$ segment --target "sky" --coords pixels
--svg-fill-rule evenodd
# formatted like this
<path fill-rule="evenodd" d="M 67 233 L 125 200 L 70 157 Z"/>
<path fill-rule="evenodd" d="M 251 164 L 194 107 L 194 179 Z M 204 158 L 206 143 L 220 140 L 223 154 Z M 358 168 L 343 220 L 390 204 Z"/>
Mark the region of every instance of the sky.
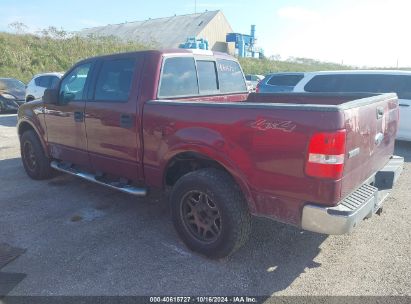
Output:
<path fill-rule="evenodd" d="M 74 31 L 94 26 L 144 20 L 150 18 L 166 17 L 176 14 L 185 14 L 194 13 L 196 1 L 197 12 L 208 10 L 222 10 L 235 32 L 250 33 L 250 24 L 255 24 L 259 47 L 263 48 L 267 56 L 280 56 L 283 60 L 292 57 L 302 57 L 363 67 L 411 67 L 411 54 L 410 23 L 411 1 L 407 0 L 261 0 L 248 1 L 182 0 L 165 1 L 153 0 L 149 1 L 127 0 L 106 1 L 102 0 L 0 0 L 0 31 L 11 31 L 9 24 L 15 22 L 21 22 L 28 26 L 30 32 L 53 26 L 69 31 Z"/>

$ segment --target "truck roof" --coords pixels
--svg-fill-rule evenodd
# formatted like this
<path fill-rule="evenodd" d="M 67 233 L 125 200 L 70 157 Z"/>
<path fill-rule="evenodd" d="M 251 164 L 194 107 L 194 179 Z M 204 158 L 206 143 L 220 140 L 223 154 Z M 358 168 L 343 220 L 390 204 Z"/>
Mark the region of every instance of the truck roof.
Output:
<path fill-rule="evenodd" d="M 118 53 L 106 55 L 97 56 L 88 58 L 81 61 L 81 62 L 99 58 L 107 58 L 125 55 L 136 55 L 144 53 L 156 56 L 179 55 L 189 55 L 189 54 L 201 56 L 210 56 L 221 59 L 226 59 L 238 61 L 235 58 L 225 53 L 219 52 L 215 52 L 210 50 L 192 49 L 182 49 L 176 48 L 178 49 L 168 49 L 150 50 L 146 50 L 130 52 Z"/>

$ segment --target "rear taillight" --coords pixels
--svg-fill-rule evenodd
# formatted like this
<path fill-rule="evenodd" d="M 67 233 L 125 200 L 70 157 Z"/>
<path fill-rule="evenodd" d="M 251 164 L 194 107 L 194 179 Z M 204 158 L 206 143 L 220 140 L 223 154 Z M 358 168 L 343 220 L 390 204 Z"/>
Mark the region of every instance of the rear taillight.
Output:
<path fill-rule="evenodd" d="M 326 132 L 315 133 L 310 140 L 305 170 L 306 174 L 313 177 L 332 179 L 339 179 L 342 177 L 344 166 L 345 151 L 346 143 L 346 130 L 340 130 L 332 133 Z"/>

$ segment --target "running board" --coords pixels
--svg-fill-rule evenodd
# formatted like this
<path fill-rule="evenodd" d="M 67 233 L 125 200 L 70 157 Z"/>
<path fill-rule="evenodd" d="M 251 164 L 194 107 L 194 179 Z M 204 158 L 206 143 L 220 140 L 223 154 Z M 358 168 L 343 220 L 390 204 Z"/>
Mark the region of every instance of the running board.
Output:
<path fill-rule="evenodd" d="M 56 170 L 75 176 L 79 177 L 86 180 L 114 189 L 118 190 L 122 192 L 136 196 L 147 196 L 147 189 L 143 188 L 139 188 L 129 185 L 121 185 L 119 186 L 108 183 L 103 182 L 96 179 L 96 176 L 87 172 L 81 172 L 72 167 L 68 167 L 63 164 L 56 161 L 51 161 L 50 166 Z"/>

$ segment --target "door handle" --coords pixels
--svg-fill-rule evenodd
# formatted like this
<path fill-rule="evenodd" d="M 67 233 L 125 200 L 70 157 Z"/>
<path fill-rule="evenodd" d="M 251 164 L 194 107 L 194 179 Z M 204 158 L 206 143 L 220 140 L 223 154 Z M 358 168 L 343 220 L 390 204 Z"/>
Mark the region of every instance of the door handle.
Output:
<path fill-rule="evenodd" d="M 406 104 L 399 104 L 400 107 L 410 107 L 410 105 Z"/>
<path fill-rule="evenodd" d="M 120 117 L 120 127 L 127 128 L 131 128 L 133 124 L 133 120 L 131 115 L 125 114 L 121 114 Z"/>
<path fill-rule="evenodd" d="M 75 122 L 84 122 L 84 112 L 74 112 L 74 118 Z"/>

